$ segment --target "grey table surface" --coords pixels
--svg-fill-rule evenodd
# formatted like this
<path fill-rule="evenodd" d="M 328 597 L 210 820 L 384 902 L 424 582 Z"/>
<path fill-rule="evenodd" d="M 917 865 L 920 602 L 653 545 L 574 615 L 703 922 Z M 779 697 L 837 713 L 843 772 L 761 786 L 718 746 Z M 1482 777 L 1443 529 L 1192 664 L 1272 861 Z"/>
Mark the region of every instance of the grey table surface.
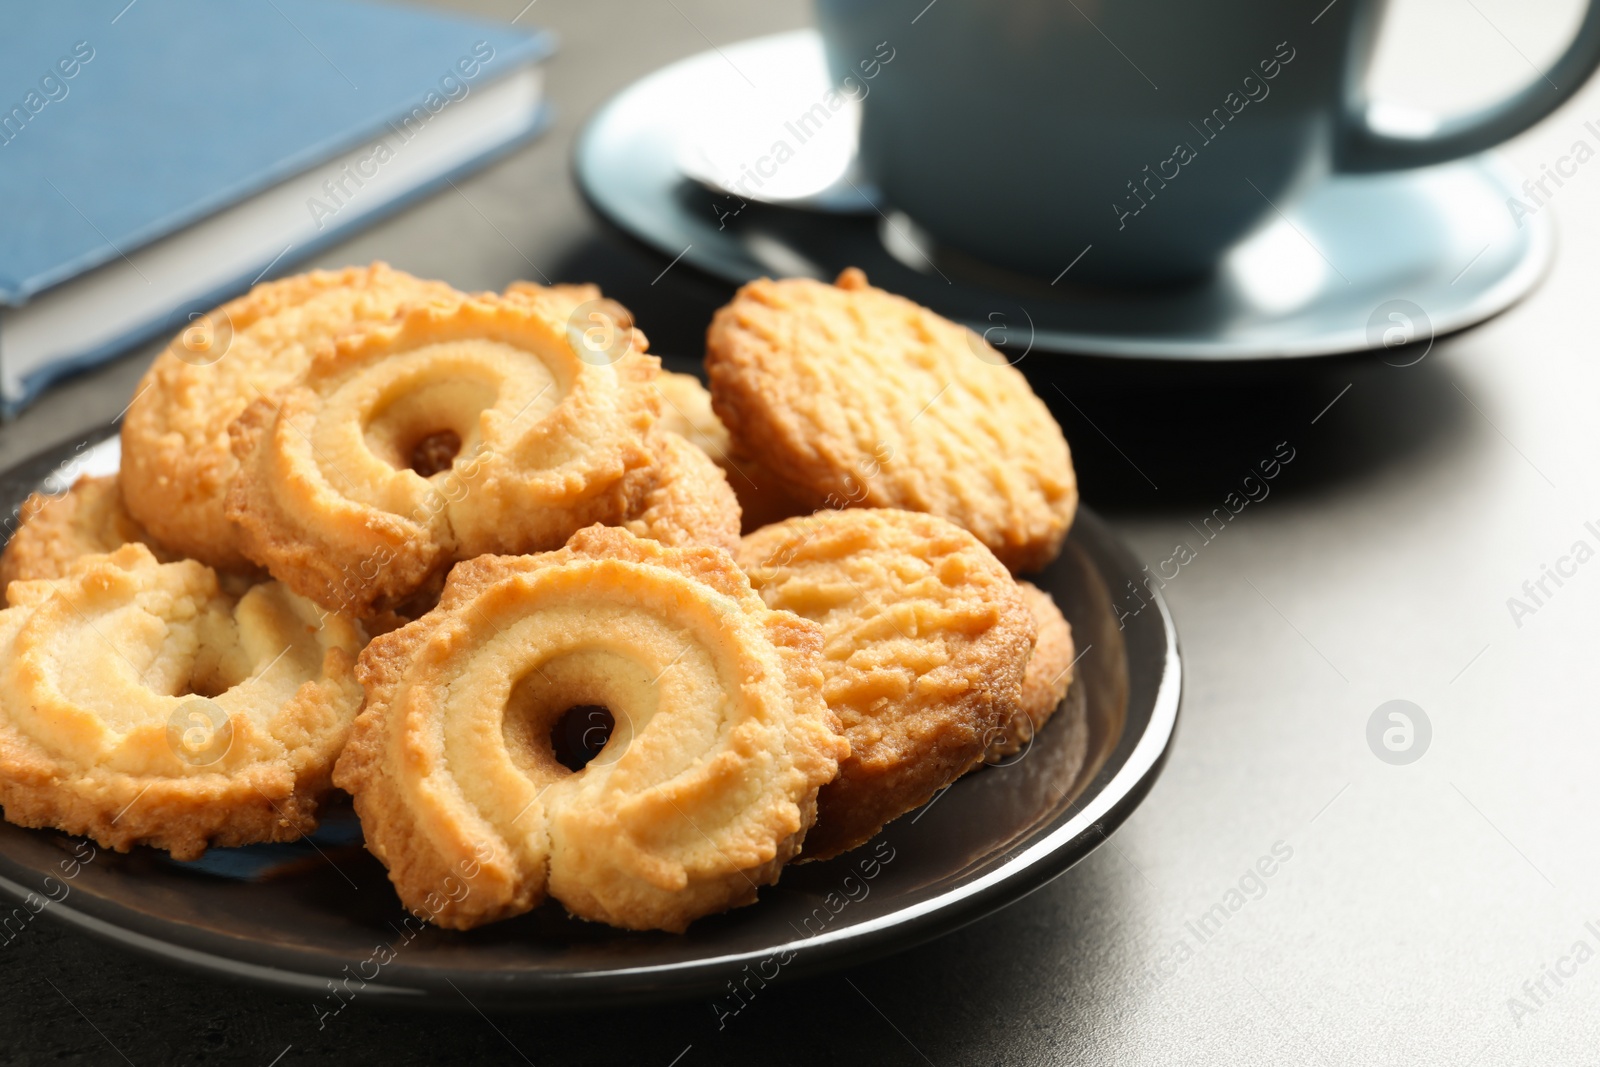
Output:
<path fill-rule="evenodd" d="M 1579 170 L 1555 197 L 1562 245 L 1553 273 L 1529 300 L 1483 327 L 1439 342 L 1423 362 L 1400 370 L 1369 359 L 1193 373 L 1031 357 L 1023 367 L 1040 382 L 1068 383 L 1080 411 L 1058 412 L 1074 446 L 1085 497 L 1152 563 L 1184 541 L 1199 548 L 1166 591 L 1183 639 L 1187 678 L 1178 738 L 1161 781 L 1111 842 L 1038 894 L 941 940 L 852 971 L 774 987 L 721 1030 L 706 1003 L 557 1016 L 389 1014 L 353 1007 L 320 1026 L 310 1002 L 168 969 L 45 922 L 0 949 L 0 1063 L 604 1063 L 689 1066 L 718 1063 L 1584 1063 L 1599 1060 L 1600 852 L 1592 851 L 1600 681 L 1600 566 L 1581 565 L 1528 614 L 1507 606 L 1580 541 L 1600 547 L 1600 481 L 1595 279 L 1600 259 L 1600 166 Z M 602 227 L 585 209 L 569 176 L 570 145 L 583 120 L 609 95 L 652 68 L 709 46 L 806 24 L 810 11 L 796 0 L 750 6 L 717 0 L 486 0 L 462 7 L 551 26 L 562 35 L 548 90 L 561 112 L 551 133 L 515 155 L 319 257 L 322 266 L 379 259 L 465 287 L 497 288 L 516 276 L 596 281 L 634 308 L 658 350 L 693 357 L 727 287 L 665 264 Z M 1408 0 L 1397 4 L 1376 76 L 1386 88 L 1423 105 L 1457 105 L 1494 95 L 1552 54 L 1575 20 L 1575 0 Z M 1 465 L 117 415 L 153 351 L 143 351 L 61 387 L 0 433 Z M 1507 152 L 1531 176 L 1566 152 L 1600 113 L 1600 86 L 1592 86 Z M 1366 740 L 1373 711 L 1394 698 L 1414 702 L 1433 726 L 1425 756 L 1403 767 L 1381 762 Z M 1284 441 L 1296 456 L 1261 499 L 1205 544 L 1193 528 Z M 1230 917 L 1206 937 L 1191 927 L 1220 902 Z M 1251 875 L 1261 857 L 1277 855 L 1270 878 Z"/>

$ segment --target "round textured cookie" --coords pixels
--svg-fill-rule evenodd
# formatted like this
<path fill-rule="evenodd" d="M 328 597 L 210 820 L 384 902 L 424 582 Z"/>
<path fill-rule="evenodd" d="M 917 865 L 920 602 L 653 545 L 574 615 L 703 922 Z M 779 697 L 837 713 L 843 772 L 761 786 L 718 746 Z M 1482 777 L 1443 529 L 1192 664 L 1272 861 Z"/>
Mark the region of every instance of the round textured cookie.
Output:
<path fill-rule="evenodd" d="M 656 384 L 663 397 L 661 426 L 682 435 L 712 458 L 724 472 L 740 506 L 742 532 L 746 532 L 811 510 L 792 498 L 758 460 L 737 451 L 726 429 L 713 411 L 710 394 L 696 377 L 686 374 L 664 371 Z"/>
<path fill-rule="evenodd" d="M 1072 669 L 1076 656 L 1071 627 L 1049 594 L 1026 581 L 1017 583 L 1036 624 L 1037 635 L 1028 661 L 1017 710 L 989 745 L 985 757 L 988 763 L 998 762 L 1023 750 L 1060 706 L 1072 682 Z"/>
<path fill-rule="evenodd" d="M 851 268 L 833 286 L 807 279 L 757 280 L 740 289 L 731 303 L 718 311 L 708 331 L 706 361 L 715 411 L 731 435 L 736 450 L 758 458 L 793 498 L 809 508 L 894 507 L 938 514 L 969 530 L 1014 572 L 1036 571 L 1055 557 L 1074 516 L 1078 495 L 1069 450 L 1057 423 L 1018 370 L 976 334 L 898 296 L 870 287 L 861 272 Z"/>
<path fill-rule="evenodd" d="M 726 429 L 712 410 L 710 394 L 694 375 L 663 370 L 654 385 L 662 397 L 660 426 L 684 437 L 721 465 L 725 460 L 731 447 L 731 440 Z"/>
<path fill-rule="evenodd" d="M 751 902 L 798 850 L 814 817 L 817 791 L 849 750 L 821 696 L 821 634 L 814 624 L 766 607 L 727 553 L 713 548 L 673 549 L 613 527 L 580 530 L 562 550 L 525 557 L 484 556 L 453 567 L 438 608 L 400 630 L 372 640 L 358 666 L 368 701 L 335 772 L 336 783 L 353 794 L 369 850 L 384 863 L 405 907 L 439 925 L 461 930 L 529 911 L 549 895 L 579 917 L 632 929 L 683 930 L 694 918 Z"/>
<path fill-rule="evenodd" d="M 638 477 L 648 480 L 650 488 L 642 494 L 630 517 L 621 524 L 634 534 L 675 546 L 708 545 L 734 551 L 739 543 L 741 507 L 725 473 L 711 458 L 676 432 L 658 429 L 651 439 L 656 459 L 650 468 L 641 468 Z"/>
<path fill-rule="evenodd" d="M 314 272 L 269 282 L 195 320 L 173 340 L 142 377 L 121 429 L 123 495 L 130 514 L 171 551 L 225 570 L 249 570 L 225 511 L 225 496 L 237 467 L 230 448 L 229 425 L 250 403 L 294 380 L 308 366 L 315 347 L 359 324 L 386 321 L 405 303 L 456 298 L 459 294 L 445 283 L 421 280 L 377 262 L 366 268 Z"/>
<path fill-rule="evenodd" d="M 130 543 L 110 554 L 82 556 L 62 579 L 14 582 L 8 592 L 11 606 L 0 612 L 0 806 L 11 823 L 81 834 L 122 852 L 140 843 L 168 850 L 178 859 L 195 858 L 209 847 L 295 839 L 315 828 L 319 803 L 331 787 L 331 771 L 362 701 L 354 667 L 364 636 L 351 620 L 323 613 L 276 582 L 257 585 L 238 598 L 221 591 L 215 571 L 193 560 L 161 564 L 143 544 Z"/>
<path fill-rule="evenodd" d="M 250 405 L 231 427 L 240 468 L 226 503 L 245 554 L 292 588 L 330 608 L 367 617 L 397 606 L 456 560 L 495 552 L 518 553 L 556 549 L 576 530 L 596 522 L 621 523 L 645 511 L 658 479 L 638 472 L 657 463 L 652 435 L 659 399 L 649 385 L 659 370 L 638 336 L 617 359 L 595 359 L 573 347 L 559 318 L 538 302 L 482 295 L 415 307 L 388 323 L 347 335 L 319 355 L 297 382 Z"/>
<path fill-rule="evenodd" d="M 836 779 L 819 794 L 817 824 L 807 838 L 805 859 L 825 859 L 864 843 L 891 820 L 918 807 L 982 759 L 987 745 L 1016 712 L 1036 627 L 1011 573 L 971 534 L 937 516 L 891 509 L 848 509 L 786 520 L 743 538 L 737 558 L 766 603 L 819 623 L 824 633 L 824 694 L 852 747 Z"/>
<path fill-rule="evenodd" d="M 13 581 L 63 578 L 73 561 L 85 555 L 110 552 L 128 542 L 146 543 L 163 563 L 171 559 L 163 550 L 152 545 L 150 535 L 125 511 L 116 475 L 93 476 L 83 475 L 63 494 L 32 493 L 19 509 L 20 524 L 0 556 L 0 594 Z"/>

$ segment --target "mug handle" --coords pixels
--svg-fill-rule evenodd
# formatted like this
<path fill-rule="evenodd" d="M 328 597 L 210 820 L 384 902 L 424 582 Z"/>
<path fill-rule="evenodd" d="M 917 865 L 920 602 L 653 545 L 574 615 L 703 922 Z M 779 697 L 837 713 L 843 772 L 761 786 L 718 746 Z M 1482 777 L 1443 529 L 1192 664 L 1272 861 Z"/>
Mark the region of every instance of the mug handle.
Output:
<path fill-rule="evenodd" d="M 1574 95 L 1600 63 L 1600 0 L 1590 0 L 1573 42 L 1548 70 L 1508 98 L 1464 116 L 1443 122 L 1435 132 L 1419 137 L 1395 136 L 1374 129 L 1365 106 L 1353 106 L 1344 110 L 1336 140 L 1336 169 L 1348 172 L 1367 172 L 1410 168 L 1440 163 L 1484 151 L 1517 135 L 1545 117 Z"/>

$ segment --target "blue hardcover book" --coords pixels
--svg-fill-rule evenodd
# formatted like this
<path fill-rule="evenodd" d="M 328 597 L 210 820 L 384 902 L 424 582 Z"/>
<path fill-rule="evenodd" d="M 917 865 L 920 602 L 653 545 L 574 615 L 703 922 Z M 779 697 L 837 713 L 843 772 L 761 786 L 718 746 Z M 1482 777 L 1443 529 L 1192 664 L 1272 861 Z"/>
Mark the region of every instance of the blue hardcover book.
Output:
<path fill-rule="evenodd" d="M 512 26 L 398 6 L 349 0 L 260 0 L 224 4 L 206 0 L 83 0 L 16 6 L 0 36 L 0 404 L 13 412 L 56 377 L 160 333 L 175 333 L 191 316 L 540 131 L 545 115 L 539 66 L 552 47 L 548 35 Z"/>

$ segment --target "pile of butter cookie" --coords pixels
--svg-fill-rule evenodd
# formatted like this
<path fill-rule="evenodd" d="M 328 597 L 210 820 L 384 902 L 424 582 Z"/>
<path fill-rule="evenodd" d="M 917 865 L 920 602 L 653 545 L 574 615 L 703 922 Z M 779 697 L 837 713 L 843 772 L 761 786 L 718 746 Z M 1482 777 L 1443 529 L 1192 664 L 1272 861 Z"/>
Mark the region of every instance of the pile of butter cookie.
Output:
<path fill-rule="evenodd" d="M 0 563 L 0 806 L 9 822 L 87 836 L 117 851 L 147 845 L 190 860 L 210 848 L 301 838 L 342 789 L 406 909 L 446 928 L 467 929 L 557 900 L 571 915 L 624 928 L 681 931 L 696 918 L 752 902 L 789 862 L 827 859 L 858 846 L 968 772 L 1021 750 L 1064 700 L 1076 660 L 1070 628 L 1050 596 L 1014 575 L 1042 570 L 1061 551 L 1078 499 L 1067 441 L 1024 377 L 976 334 L 847 271 L 834 283 L 763 279 L 744 286 L 710 323 L 701 380 L 663 370 L 628 311 L 592 286 L 515 283 L 500 293 L 466 293 L 377 264 L 272 281 L 188 324 L 141 380 L 121 426 L 121 470 L 27 500 Z"/>

